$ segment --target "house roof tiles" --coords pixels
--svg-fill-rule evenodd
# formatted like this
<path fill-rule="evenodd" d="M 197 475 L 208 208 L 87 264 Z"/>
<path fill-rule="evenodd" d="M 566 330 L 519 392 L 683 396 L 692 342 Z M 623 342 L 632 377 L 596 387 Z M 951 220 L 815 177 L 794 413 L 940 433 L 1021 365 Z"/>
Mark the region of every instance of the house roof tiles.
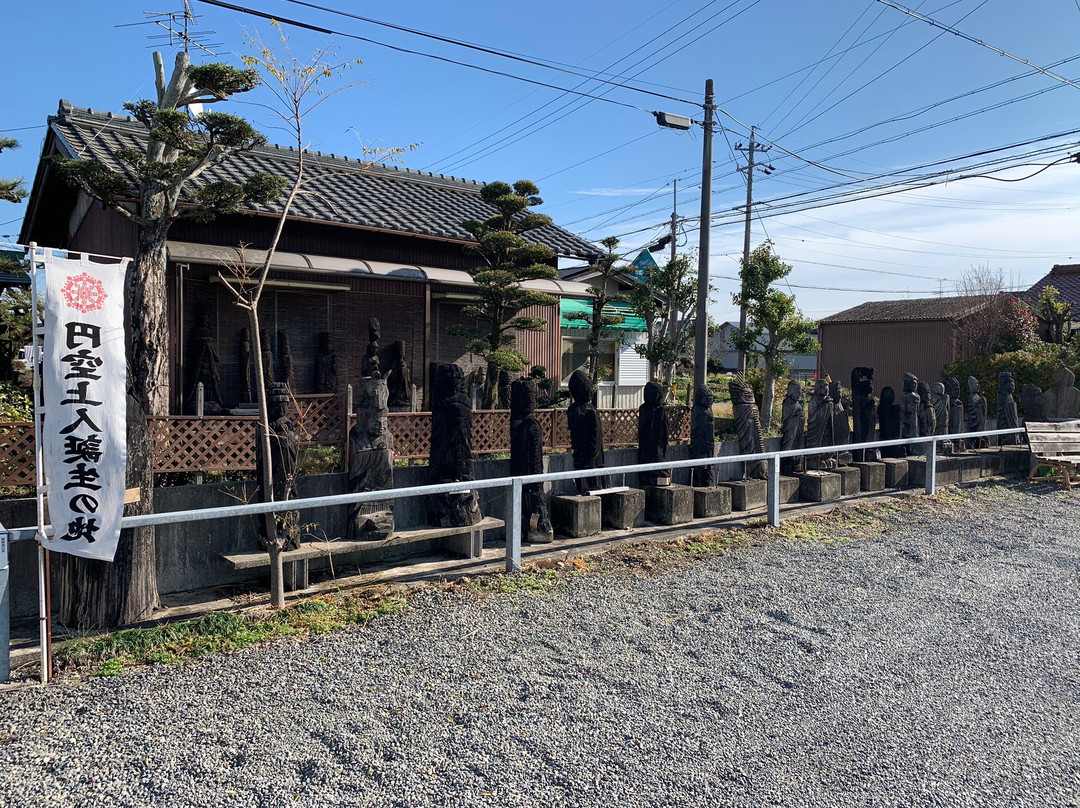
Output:
<path fill-rule="evenodd" d="M 1020 296 L 1032 307 L 1037 306 L 1042 290 L 1047 286 L 1053 286 L 1060 292 L 1060 298 L 1073 304 L 1075 311 L 1080 310 L 1080 264 L 1067 264 L 1063 265 L 1054 265 L 1048 273 Z"/>
<path fill-rule="evenodd" d="M 870 301 L 821 319 L 822 324 L 837 323 L 957 320 L 990 304 L 995 297 L 990 295 L 974 295 L 909 299 L 901 300 Z"/>
<path fill-rule="evenodd" d="M 390 166 L 374 166 L 356 159 L 313 151 L 305 153 L 306 192 L 295 200 L 291 216 L 323 222 L 466 242 L 474 240 L 460 224 L 467 219 L 484 220 L 497 212 L 479 197 L 484 183 Z M 115 157 L 119 148 L 143 145 L 147 135 L 145 127 L 133 118 L 76 107 L 62 100 L 58 114 L 49 118 L 49 125 L 71 156 L 93 158 L 133 180 L 132 172 Z M 270 146 L 232 155 L 229 160 L 206 171 L 196 182 L 201 184 L 222 180 L 238 182 L 259 171 L 291 177 L 296 151 L 292 148 Z M 563 256 L 591 259 L 601 254 L 597 247 L 554 224 L 528 232 L 528 239 L 548 246 Z M 262 213 L 275 213 L 273 206 L 251 206 L 247 209 Z"/>

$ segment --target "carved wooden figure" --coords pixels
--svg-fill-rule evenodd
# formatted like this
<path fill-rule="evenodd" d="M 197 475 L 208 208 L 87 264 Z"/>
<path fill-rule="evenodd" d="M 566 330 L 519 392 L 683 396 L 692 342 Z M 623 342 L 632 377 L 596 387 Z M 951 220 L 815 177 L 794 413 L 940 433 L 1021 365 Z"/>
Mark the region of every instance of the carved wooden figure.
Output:
<path fill-rule="evenodd" d="M 967 382 L 969 394 L 967 413 L 967 425 L 970 432 L 986 431 L 987 407 L 987 401 L 980 393 L 980 383 L 975 377 L 969 376 Z M 967 441 L 969 448 L 974 449 L 989 448 L 989 437 L 972 438 Z"/>
<path fill-rule="evenodd" d="M 694 403 L 691 415 L 690 457 L 695 459 L 715 456 L 715 430 L 713 409 L 713 395 L 705 385 L 698 385 L 694 392 Z M 716 482 L 716 470 L 714 466 L 694 467 L 692 474 L 692 485 L 696 487 L 714 487 Z"/>
<path fill-rule="evenodd" d="M 365 353 L 361 361 L 361 377 L 381 378 L 379 350 L 379 341 L 381 337 L 381 325 L 377 317 L 370 317 L 368 325 L 368 331 L 369 341 Z"/>
<path fill-rule="evenodd" d="M 901 420 L 900 407 L 895 400 L 895 391 L 891 386 L 887 386 L 882 389 L 878 410 L 880 429 L 879 439 L 884 440 L 900 439 L 901 435 Z M 880 453 L 885 457 L 903 457 L 905 454 L 903 446 L 884 447 Z"/>
<path fill-rule="evenodd" d="M 832 446 L 835 442 L 834 434 L 835 418 L 834 404 L 829 394 L 829 383 L 823 379 L 817 379 L 810 397 L 807 410 L 807 428 L 805 438 L 806 448 Z M 807 460 L 807 467 L 813 469 L 831 469 L 837 466 L 835 455 L 830 454 L 808 455 Z"/>
<path fill-rule="evenodd" d="M 946 393 L 949 398 L 949 409 L 948 434 L 958 434 L 965 430 L 966 419 L 963 400 L 961 396 L 961 389 L 959 381 L 954 377 L 945 377 L 944 384 Z M 954 448 L 963 448 L 963 446 L 954 446 Z"/>
<path fill-rule="evenodd" d="M 796 381 L 789 381 L 787 387 L 787 394 L 782 405 L 782 427 L 781 450 L 793 450 L 803 448 L 805 414 L 804 410 L 802 385 Z M 781 474 L 792 474 L 800 471 L 803 465 L 801 457 L 790 457 L 781 459 Z"/>
<path fill-rule="evenodd" d="M 738 437 L 740 454 L 764 453 L 764 439 L 760 416 L 752 386 L 744 381 L 736 378 L 729 382 L 729 390 L 735 421 L 735 427 Z M 743 479 L 765 479 L 767 475 L 767 463 L 763 460 L 746 462 L 744 470 Z"/>
<path fill-rule="evenodd" d="M 873 394 L 874 367 L 857 367 L 852 370 L 851 377 L 853 413 L 853 443 L 872 442 L 876 438 L 877 416 L 877 407 Z M 880 459 L 881 454 L 879 449 L 866 449 L 853 452 L 855 461 L 876 461 Z"/>
<path fill-rule="evenodd" d="M 315 363 L 315 381 L 314 388 L 316 393 L 325 394 L 334 394 L 337 390 L 337 381 L 336 358 L 332 347 L 330 332 L 319 332 L 318 339 L 318 350 Z"/>
<path fill-rule="evenodd" d="M 220 377 L 220 359 L 210 322 L 209 314 L 204 314 L 199 327 L 196 332 L 191 353 L 192 358 L 189 368 L 189 384 L 187 395 L 193 413 L 197 395 L 196 389 L 199 382 L 203 383 L 204 413 L 213 415 L 219 412 L 223 403 L 219 389 Z"/>
<path fill-rule="evenodd" d="M 669 420 L 663 403 L 664 393 L 660 383 L 649 381 L 644 388 L 644 403 L 639 407 L 638 422 L 638 456 L 637 460 L 639 464 L 663 462 L 666 458 L 669 436 Z M 639 479 L 643 486 L 665 486 L 671 484 L 671 471 L 667 470 L 639 472 Z"/>
<path fill-rule="evenodd" d="M 543 431 L 534 414 L 537 398 L 535 383 L 520 378 L 511 384 L 511 418 L 510 441 L 511 452 L 510 467 L 512 476 L 523 476 L 543 473 Z M 522 486 L 522 520 L 521 531 L 523 540 L 534 543 L 549 543 L 553 541 L 553 530 L 549 517 L 542 483 L 527 483 Z"/>
<path fill-rule="evenodd" d="M 1073 419 L 1080 418 L 1080 390 L 1075 387 L 1075 376 L 1069 368 L 1062 367 L 1055 373 L 1053 386 L 1043 392 L 1043 414 L 1046 419 Z"/>
<path fill-rule="evenodd" d="M 350 431 L 348 486 L 351 493 L 393 488 L 394 443 L 388 428 L 387 387 L 385 380 L 365 378 L 360 380 L 357 390 L 356 423 Z M 393 500 L 350 504 L 347 531 L 348 539 L 381 540 L 390 537 L 394 530 Z"/>
<path fill-rule="evenodd" d="M 432 386 L 432 404 L 429 479 L 432 484 L 461 481 L 474 480 L 472 449 L 472 413 L 463 389 L 464 373 L 457 364 L 441 364 L 435 370 Z M 434 526 L 447 527 L 453 526 L 460 527 L 475 524 L 483 519 L 474 491 L 432 495 L 427 500 L 428 521 Z"/>
<path fill-rule="evenodd" d="M 1019 427 L 1019 421 L 1016 402 L 1013 397 L 1015 390 L 1015 383 L 1012 373 L 1007 371 L 1003 371 L 998 374 L 997 421 L 997 428 L 1002 429 Z M 1006 435 L 998 437 L 998 445 L 1012 445 L 1018 442 L 1018 435 Z"/>
<path fill-rule="evenodd" d="M 267 405 L 270 424 L 270 470 L 272 482 L 272 499 L 276 502 L 293 499 L 298 449 L 298 440 L 292 423 L 286 414 L 289 397 L 285 384 L 271 382 L 267 387 Z M 283 540 L 284 549 L 296 549 L 300 546 L 299 511 L 279 511 L 275 516 L 279 540 Z M 262 442 L 256 434 L 256 472 L 262 501 L 270 501 L 261 490 L 266 461 Z M 256 522 L 260 539 L 265 543 L 267 538 L 265 534 L 265 521 L 260 518 Z"/>
<path fill-rule="evenodd" d="M 408 407 L 411 403 L 410 399 L 412 382 L 410 367 L 406 359 L 406 347 L 404 342 L 399 340 L 394 342 L 391 346 L 388 373 L 389 407 Z"/>
<path fill-rule="evenodd" d="M 593 389 L 587 373 L 579 369 L 574 372 L 569 379 L 568 386 L 572 401 L 567 410 L 567 417 L 570 436 L 573 465 L 575 470 L 599 468 L 604 467 L 603 432 L 599 414 L 593 404 Z M 594 477 L 594 478 L 574 480 L 578 494 L 587 494 L 591 490 L 596 490 L 608 487 L 607 477 Z"/>

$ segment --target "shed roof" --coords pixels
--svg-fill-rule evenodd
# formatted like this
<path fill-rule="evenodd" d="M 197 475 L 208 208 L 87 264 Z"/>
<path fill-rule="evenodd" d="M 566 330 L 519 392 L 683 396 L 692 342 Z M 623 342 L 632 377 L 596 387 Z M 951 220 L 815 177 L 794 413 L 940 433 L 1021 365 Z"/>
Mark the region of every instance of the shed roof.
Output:
<path fill-rule="evenodd" d="M 1060 293 L 1060 298 L 1073 304 L 1075 312 L 1080 310 L 1080 264 L 1064 264 L 1053 266 L 1048 274 L 1035 283 L 1032 287 L 1020 296 L 1032 307 L 1037 305 L 1043 288 L 1047 286 L 1054 286 Z"/>
<path fill-rule="evenodd" d="M 299 196 L 292 207 L 291 217 L 375 230 L 396 232 L 443 240 L 470 242 L 474 239 L 460 224 L 467 219 L 483 220 L 498 212 L 480 199 L 481 182 L 388 166 L 373 166 L 365 161 L 310 150 L 305 159 L 306 188 L 313 192 Z M 134 180 L 130 170 L 116 158 L 119 149 L 144 145 L 148 130 L 134 118 L 77 107 L 62 100 L 57 115 L 49 117 L 49 126 L 68 155 L 96 160 Z M 196 184 L 225 180 L 237 182 L 260 171 L 290 177 L 297 152 L 292 148 L 270 146 L 232 155 L 228 161 L 205 172 Z M 547 245 L 561 256 L 592 259 L 601 254 L 599 249 L 587 241 L 553 224 L 528 232 L 527 239 Z M 274 207 L 253 205 L 246 209 L 258 213 L 275 213 Z"/>
<path fill-rule="evenodd" d="M 910 321 L 957 321 L 991 304 L 996 296 L 990 295 L 974 295 L 878 301 L 870 301 L 821 319 L 821 324 L 838 323 L 864 323 Z"/>

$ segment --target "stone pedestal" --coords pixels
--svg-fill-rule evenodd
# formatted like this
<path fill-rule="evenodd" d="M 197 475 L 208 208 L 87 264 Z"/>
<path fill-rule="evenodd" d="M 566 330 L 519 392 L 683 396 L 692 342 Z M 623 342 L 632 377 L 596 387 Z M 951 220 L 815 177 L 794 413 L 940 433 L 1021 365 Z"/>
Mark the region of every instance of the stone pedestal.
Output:
<path fill-rule="evenodd" d="M 914 487 L 922 487 L 925 485 L 927 461 L 925 457 L 912 456 L 907 458 L 908 467 L 907 484 Z"/>
<path fill-rule="evenodd" d="M 719 485 L 730 488 L 732 496 L 732 508 L 736 511 L 743 511 L 766 506 L 767 500 L 767 483 L 763 480 L 750 479 L 752 480 L 731 481 L 719 483 Z"/>
<path fill-rule="evenodd" d="M 645 515 L 647 520 L 657 525 L 671 525 L 684 524 L 692 521 L 694 513 L 694 495 L 692 487 L 681 485 L 669 485 L 667 486 L 646 486 L 645 491 Z"/>
<path fill-rule="evenodd" d="M 1026 475 L 1029 472 L 1031 465 L 1029 448 L 1025 446 L 1007 446 L 1002 450 L 1003 462 L 1003 473 L 1008 474 L 1022 473 Z"/>
<path fill-rule="evenodd" d="M 606 527 L 616 529 L 627 529 L 644 526 L 645 510 L 645 492 L 641 489 L 632 488 L 622 491 L 609 493 L 601 495 L 602 507 L 602 524 Z"/>
<path fill-rule="evenodd" d="M 551 516 L 554 529 L 557 533 L 572 538 L 579 538 L 595 535 L 601 532 L 601 502 L 600 497 L 572 495 L 558 495 L 551 498 Z"/>
<path fill-rule="evenodd" d="M 282 565 L 284 587 L 285 591 L 302 591 L 308 589 L 309 585 L 309 559 L 300 559 L 300 560 L 285 562 Z"/>
<path fill-rule="evenodd" d="M 785 504 L 795 502 L 799 500 L 800 481 L 797 476 L 780 475 L 780 496 L 779 500 L 781 504 Z"/>
<path fill-rule="evenodd" d="M 851 466 L 843 465 L 831 471 L 840 476 L 841 482 L 841 494 L 844 496 L 850 496 L 861 492 L 861 481 L 862 475 L 860 470 Z"/>
<path fill-rule="evenodd" d="M 981 473 L 983 477 L 994 476 L 1001 474 L 1003 466 L 1003 454 L 1000 449 L 994 448 L 981 450 L 977 451 L 981 459 L 982 469 Z"/>
<path fill-rule="evenodd" d="M 800 481 L 799 495 L 802 500 L 814 502 L 824 502 L 838 499 L 841 495 L 841 480 L 839 475 L 828 471 L 810 471 L 797 475 Z"/>
<path fill-rule="evenodd" d="M 885 486 L 885 468 L 884 463 L 877 461 L 866 461 L 864 462 L 852 462 L 851 467 L 858 469 L 860 473 L 860 487 L 862 492 L 874 492 L 883 491 Z"/>
<path fill-rule="evenodd" d="M 959 458 L 952 456 L 943 457 L 939 456 L 936 460 L 936 485 L 953 485 L 957 484 L 961 481 L 960 466 Z"/>
<path fill-rule="evenodd" d="M 973 482 L 979 480 L 982 474 L 982 457 L 976 454 L 970 454 L 957 457 L 961 482 Z"/>
<path fill-rule="evenodd" d="M 694 518 L 708 518 L 730 514 L 732 510 L 732 504 L 731 489 L 726 487 L 719 486 L 715 487 L 697 487 L 693 489 L 694 503 L 693 512 Z"/>
<path fill-rule="evenodd" d="M 907 459 L 895 458 L 883 458 L 881 462 L 885 465 L 885 475 L 884 482 L 885 488 L 899 488 L 909 486 L 908 477 L 909 465 Z"/>

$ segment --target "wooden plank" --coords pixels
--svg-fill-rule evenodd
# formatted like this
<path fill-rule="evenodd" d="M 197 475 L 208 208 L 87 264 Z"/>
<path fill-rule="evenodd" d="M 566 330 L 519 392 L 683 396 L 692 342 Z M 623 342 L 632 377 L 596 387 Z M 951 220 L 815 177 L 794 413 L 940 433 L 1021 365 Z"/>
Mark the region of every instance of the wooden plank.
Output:
<path fill-rule="evenodd" d="M 1032 436 L 1029 440 L 1029 445 L 1032 452 L 1038 454 L 1053 454 L 1075 452 L 1080 451 L 1080 439 L 1070 441 L 1058 440 L 1049 440 Z"/>
<path fill-rule="evenodd" d="M 1080 434 L 1080 420 L 1068 420 L 1070 421 L 1050 422 L 1031 422 L 1025 424 L 1025 429 L 1029 434 L 1036 433 L 1063 433 Z"/>
<path fill-rule="evenodd" d="M 281 555 L 283 562 L 306 560 L 327 556 L 344 555 L 368 550 L 402 545 L 503 527 L 504 521 L 494 517 L 485 517 L 478 524 L 459 527 L 426 527 L 396 532 L 386 540 L 354 540 L 340 539 L 325 541 L 306 542 L 297 550 L 284 551 Z M 234 569 L 254 569 L 269 566 L 269 555 L 266 551 L 257 550 L 234 554 L 222 554 L 222 558 Z"/>

